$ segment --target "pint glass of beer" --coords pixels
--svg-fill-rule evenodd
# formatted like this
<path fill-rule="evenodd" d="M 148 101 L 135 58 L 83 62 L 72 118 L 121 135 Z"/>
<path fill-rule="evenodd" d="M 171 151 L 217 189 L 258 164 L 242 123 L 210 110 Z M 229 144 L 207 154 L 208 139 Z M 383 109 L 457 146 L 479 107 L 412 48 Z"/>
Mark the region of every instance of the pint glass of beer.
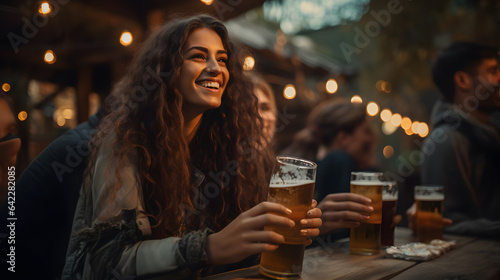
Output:
<path fill-rule="evenodd" d="M 382 214 L 382 201 L 383 177 L 383 173 L 377 172 L 351 172 L 351 192 L 365 196 L 371 199 L 374 210 L 369 219 L 365 222 L 361 222 L 359 226 L 350 230 L 350 252 L 355 254 L 370 255 L 379 254 Z"/>
<path fill-rule="evenodd" d="M 398 187 L 396 182 L 384 182 L 382 196 L 383 203 L 382 206 L 382 212 L 381 235 L 381 246 L 386 247 L 394 245 L 394 233 L 395 227 L 394 218 L 396 215 L 396 211 L 398 196 Z"/>
<path fill-rule="evenodd" d="M 295 226 L 292 228 L 269 226 L 264 230 L 271 230 L 283 235 L 285 239 L 285 243 L 279 245 L 278 249 L 270 252 L 266 252 L 262 253 L 260 267 L 260 272 L 269 277 L 276 279 L 285 279 L 297 277 L 301 275 L 306 238 L 300 234 L 302 228 L 300 220 L 306 218 L 306 214 L 311 208 L 315 183 L 316 169 L 317 165 L 313 162 L 297 158 L 285 156 L 277 156 L 269 186 L 268 201 L 281 204 L 292 210 L 289 218 L 295 221 Z"/>
<path fill-rule="evenodd" d="M 419 242 L 429 243 L 434 239 L 442 239 L 443 233 L 443 225 L 442 221 L 443 217 L 443 212 L 444 190 L 443 186 L 415 186 L 415 192 L 416 210 L 415 217 L 417 240 Z"/>

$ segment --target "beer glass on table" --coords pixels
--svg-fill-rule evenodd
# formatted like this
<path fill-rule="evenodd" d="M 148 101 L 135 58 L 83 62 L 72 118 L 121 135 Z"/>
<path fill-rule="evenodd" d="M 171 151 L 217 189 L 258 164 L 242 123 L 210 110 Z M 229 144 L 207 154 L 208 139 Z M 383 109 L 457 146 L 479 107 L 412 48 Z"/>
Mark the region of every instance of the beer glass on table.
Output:
<path fill-rule="evenodd" d="M 276 250 L 262 253 L 260 265 L 260 272 L 269 277 L 276 279 L 285 279 L 297 277 L 301 275 L 305 244 L 308 238 L 300 234 L 302 228 L 300 220 L 306 218 L 306 214 L 311 208 L 315 183 L 316 169 L 317 165 L 313 162 L 297 158 L 285 156 L 278 156 L 275 161 L 272 176 L 270 181 L 268 197 L 267 201 L 281 204 L 292 210 L 289 218 L 296 222 L 293 228 L 270 226 L 265 227 L 265 230 L 272 230 L 284 236 L 285 242 L 279 246 Z"/>
<path fill-rule="evenodd" d="M 382 211 L 381 234 L 381 246 L 383 247 L 394 246 L 394 232 L 395 228 L 394 217 L 396 216 L 396 212 L 398 196 L 398 187 L 396 182 L 384 182 L 382 196 L 383 203 L 382 206 Z"/>
<path fill-rule="evenodd" d="M 443 212 L 444 190 L 443 186 L 415 186 L 415 196 L 416 206 L 415 219 L 417 239 L 418 242 L 429 243 L 434 239 L 442 239 L 443 233 L 443 225 L 442 221 L 443 217 Z"/>
<path fill-rule="evenodd" d="M 383 173 L 379 172 L 351 172 L 351 192 L 365 196 L 371 199 L 374 210 L 369 219 L 364 222 L 360 222 L 359 226 L 350 230 L 350 252 L 355 254 L 370 255 L 379 254 L 382 214 L 382 201 L 383 177 Z"/>

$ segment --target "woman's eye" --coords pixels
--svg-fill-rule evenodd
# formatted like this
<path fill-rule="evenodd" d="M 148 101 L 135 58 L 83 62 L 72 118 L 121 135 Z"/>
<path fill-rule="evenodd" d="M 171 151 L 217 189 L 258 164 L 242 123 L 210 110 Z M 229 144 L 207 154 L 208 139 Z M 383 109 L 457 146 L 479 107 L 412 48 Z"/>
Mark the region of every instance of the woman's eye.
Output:
<path fill-rule="evenodd" d="M 219 57 L 218 62 L 221 62 L 225 64 L 227 63 L 227 59 L 225 58 L 220 58 Z"/>
<path fill-rule="evenodd" d="M 196 54 L 192 56 L 194 57 L 192 58 L 199 59 L 203 59 L 201 60 L 205 59 L 205 56 L 202 54 Z"/>

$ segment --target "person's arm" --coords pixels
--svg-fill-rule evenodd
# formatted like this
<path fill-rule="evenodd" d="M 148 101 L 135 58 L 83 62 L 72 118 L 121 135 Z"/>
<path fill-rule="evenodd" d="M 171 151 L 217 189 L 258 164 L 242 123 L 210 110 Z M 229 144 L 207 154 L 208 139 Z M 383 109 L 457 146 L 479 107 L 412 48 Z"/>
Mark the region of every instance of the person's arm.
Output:
<path fill-rule="evenodd" d="M 422 166 L 422 184 L 436 184 L 445 186 L 444 213 L 444 217 L 443 222 L 444 226 L 449 226 L 444 230 L 449 233 L 462 234 L 481 235 L 483 231 L 487 235 L 491 234 L 488 232 L 500 234 L 498 230 L 499 226 L 497 222 L 484 219 L 477 219 L 478 203 L 473 184 L 474 169 L 475 167 L 471 161 L 470 148 L 470 142 L 465 136 L 457 131 L 447 128 L 437 128 L 441 131 L 436 131 L 437 135 L 429 137 L 424 144 L 422 151 L 425 155 Z"/>
<path fill-rule="evenodd" d="M 151 238 L 151 228 L 148 219 L 145 214 L 141 188 L 137 177 L 138 173 L 133 164 L 126 164 L 120 168 L 120 177 L 122 185 L 114 195 L 113 191 L 116 185 L 114 168 L 107 169 L 108 160 L 110 153 L 110 149 L 100 154 L 96 162 L 95 171 L 91 188 L 88 193 L 80 198 L 75 215 L 72 236 L 68 250 L 66 263 L 62 279 L 70 278 L 75 272 L 82 272 L 83 277 L 93 277 L 93 279 L 106 279 L 112 276 L 133 276 L 146 277 L 158 275 L 165 275 L 183 277 L 195 274 L 207 264 L 207 255 L 204 248 L 207 236 L 212 233 L 209 229 L 188 233 L 180 238 L 173 237 L 157 240 L 146 240 Z M 83 264 L 83 269 L 78 271 L 78 264 Z"/>

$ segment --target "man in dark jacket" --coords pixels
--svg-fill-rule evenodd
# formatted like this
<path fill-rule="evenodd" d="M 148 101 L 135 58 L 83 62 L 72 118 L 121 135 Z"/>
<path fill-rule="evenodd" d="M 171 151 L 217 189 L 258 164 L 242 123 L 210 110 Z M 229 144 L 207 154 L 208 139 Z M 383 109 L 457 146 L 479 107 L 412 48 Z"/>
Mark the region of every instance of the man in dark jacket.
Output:
<path fill-rule="evenodd" d="M 500 237 L 500 125 L 489 115 L 500 109 L 500 72 L 498 64 L 498 49 L 466 42 L 456 42 L 440 53 L 432 69 L 433 79 L 443 96 L 443 100 L 436 103 L 431 116 L 432 131 L 424 143 L 422 151 L 425 156 L 422 165 L 421 179 L 423 184 L 436 184 L 445 186 L 444 216 L 452 220 L 453 224 L 444 230 L 450 233 L 490 237 Z"/>
<path fill-rule="evenodd" d="M 83 174 L 87 164 L 87 157 L 91 154 L 88 144 L 95 131 L 103 115 L 101 111 L 96 115 L 91 116 L 88 121 L 67 132 L 53 142 L 29 165 L 16 182 L 16 190 L 15 213 L 16 220 L 15 237 L 16 241 L 15 248 L 16 266 L 15 273 L 6 272 L 8 263 L 2 260 L 2 274 L 7 273 L 8 279 L 59 279 L 65 259 L 73 218 L 83 179 Z M 4 238 L 8 235 L 5 228 L 1 228 L 0 233 L 2 238 L 0 246 L 3 260 L 8 251 L 4 248 L 9 246 Z M 4 204 L 0 209 L 0 220 L 5 221 L 8 216 L 8 205 Z"/>

